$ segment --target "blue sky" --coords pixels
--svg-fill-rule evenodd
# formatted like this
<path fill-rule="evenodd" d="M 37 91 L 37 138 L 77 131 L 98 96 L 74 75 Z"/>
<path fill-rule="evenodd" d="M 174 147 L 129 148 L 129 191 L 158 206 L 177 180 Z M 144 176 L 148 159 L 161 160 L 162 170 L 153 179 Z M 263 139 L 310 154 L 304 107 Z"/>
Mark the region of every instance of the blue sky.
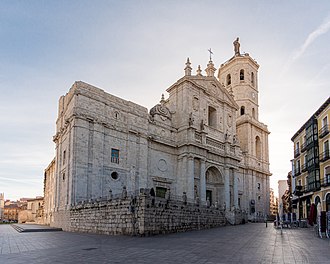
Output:
<path fill-rule="evenodd" d="M 1 0 L 0 8 L 0 192 L 5 192 L 5 198 L 32 197 L 43 194 L 43 172 L 54 156 L 54 144 L 51 137 L 55 134 L 58 98 L 66 93 L 75 80 L 81 80 L 101 88 L 108 92 L 150 108 L 158 102 L 162 93 L 173 83 L 183 75 L 186 58 L 190 57 L 194 72 L 200 63 L 204 69 L 209 59 L 207 49 L 212 48 L 214 54 L 213 58 L 216 68 L 233 55 L 232 41 L 239 35 L 241 44 L 241 51 L 249 53 L 260 64 L 259 75 L 259 86 L 260 120 L 267 124 L 271 133 L 269 138 L 272 187 L 277 188 L 277 180 L 284 179 L 291 168 L 290 161 L 293 155 L 293 148 L 290 138 L 329 96 L 330 56 L 330 1 L 166 1 L 32 1 L 11 1 Z"/>

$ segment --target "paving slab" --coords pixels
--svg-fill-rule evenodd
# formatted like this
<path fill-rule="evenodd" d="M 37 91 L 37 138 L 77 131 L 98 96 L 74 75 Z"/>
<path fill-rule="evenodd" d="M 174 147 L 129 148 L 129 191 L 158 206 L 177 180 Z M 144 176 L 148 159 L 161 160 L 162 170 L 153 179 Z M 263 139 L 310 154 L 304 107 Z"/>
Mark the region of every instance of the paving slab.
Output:
<path fill-rule="evenodd" d="M 330 263 L 330 240 L 317 238 L 312 228 L 285 229 L 282 233 L 272 227 L 265 228 L 265 224 L 250 223 L 245 225 L 235 226 L 228 226 L 219 228 L 158 236 L 145 237 L 111 236 L 81 233 L 61 232 L 28 232 L 18 233 L 11 227 L 7 225 L 0 225 L 0 263 L 12 264 L 21 263 L 133 263 L 170 263 L 206 263 L 210 264 L 229 263 L 314 263 L 322 264 Z"/>

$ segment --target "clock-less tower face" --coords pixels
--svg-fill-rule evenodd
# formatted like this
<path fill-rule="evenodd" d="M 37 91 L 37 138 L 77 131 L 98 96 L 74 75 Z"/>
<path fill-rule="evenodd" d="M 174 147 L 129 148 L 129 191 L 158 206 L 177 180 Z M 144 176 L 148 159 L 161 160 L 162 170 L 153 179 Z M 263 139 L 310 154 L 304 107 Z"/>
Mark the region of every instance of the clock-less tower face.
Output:
<path fill-rule="evenodd" d="M 257 120 L 258 120 L 258 86 L 257 77 L 259 65 L 248 55 L 241 55 L 234 58 L 230 60 L 225 64 L 220 67 L 218 77 L 221 83 L 226 87 L 228 91 L 232 91 L 234 98 L 236 102 L 239 106 L 240 110 L 237 114 L 237 118 L 241 115 L 248 115 Z"/>

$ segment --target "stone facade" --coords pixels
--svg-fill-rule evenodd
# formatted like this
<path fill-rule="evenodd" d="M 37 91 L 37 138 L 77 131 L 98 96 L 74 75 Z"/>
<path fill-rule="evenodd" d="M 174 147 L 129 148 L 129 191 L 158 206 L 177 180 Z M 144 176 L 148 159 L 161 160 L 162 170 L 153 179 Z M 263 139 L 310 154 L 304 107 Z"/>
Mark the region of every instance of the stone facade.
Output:
<path fill-rule="evenodd" d="M 269 193 L 268 134 L 267 127 L 258 121 L 258 106 L 257 99 L 246 98 L 238 91 L 245 90 L 248 95 L 253 90 L 257 95 L 257 72 L 258 66 L 249 56 L 236 54 L 230 61 L 220 67 L 218 80 L 214 75 L 216 70 L 212 61 L 208 63 L 205 77 L 199 66 L 195 75 L 192 74 L 191 62 L 187 59 L 184 76 L 166 90 L 169 94 L 167 99 L 162 95 L 161 101 L 149 111 L 144 107 L 109 94 L 103 90 L 82 82 L 75 82 L 70 91 L 59 99 L 59 109 L 54 140 L 56 147 L 55 161 L 47 168 L 45 175 L 45 198 L 49 224 L 71 230 L 73 221 L 72 214 L 77 205 L 118 195 L 127 192 L 136 196 L 142 188 L 150 190 L 149 196 L 163 198 L 170 193 L 171 201 L 185 201 L 192 204 L 197 202 L 202 206 L 225 209 L 229 218 L 245 215 L 252 221 L 263 214 L 269 214 Z M 233 85 L 227 87 L 222 84 L 222 73 L 232 72 L 234 85 L 235 73 L 242 66 L 246 72 L 254 70 L 254 84 L 241 82 L 240 87 Z M 246 115 L 237 115 L 245 102 Z"/>
<path fill-rule="evenodd" d="M 0 220 L 4 219 L 4 202 L 5 204 L 4 197 L 4 193 L 0 193 Z"/>
<path fill-rule="evenodd" d="M 18 223 L 29 223 L 44 224 L 44 198 L 42 197 L 36 197 L 38 198 L 28 199 L 27 201 L 27 205 L 26 209 L 22 210 L 21 209 L 18 213 Z"/>
<path fill-rule="evenodd" d="M 200 207 L 193 204 L 159 198 L 142 194 L 134 198 L 107 199 L 79 204 L 70 208 L 70 231 L 98 233 L 113 235 L 151 235 L 202 229 L 215 227 L 225 225 L 225 220 L 224 211 L 218 208 L 202 206 Z"/>

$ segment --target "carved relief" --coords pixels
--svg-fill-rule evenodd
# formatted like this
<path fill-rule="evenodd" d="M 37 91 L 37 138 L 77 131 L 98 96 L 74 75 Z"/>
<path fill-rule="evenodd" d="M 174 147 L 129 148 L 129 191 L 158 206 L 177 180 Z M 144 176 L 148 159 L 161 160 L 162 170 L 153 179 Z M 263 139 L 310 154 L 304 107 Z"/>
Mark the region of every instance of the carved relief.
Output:
<path fill-rule="evenodd" d="M 157 104 L 157 105 L 152 108 L 151 107 L 150 114 L 152 118 L 156 115 L 159 115 L 164 122 L 167 119 L 171 120 L 171 113 L 167 107 L 165 105 L 161 104 Z"/>
<path fill-rule="evenodd" d="M 167 171 L 167 163 L 164 159 L 160 159 L 158 162 L 157 166 L 159 170 L 163 172 Z"/>

